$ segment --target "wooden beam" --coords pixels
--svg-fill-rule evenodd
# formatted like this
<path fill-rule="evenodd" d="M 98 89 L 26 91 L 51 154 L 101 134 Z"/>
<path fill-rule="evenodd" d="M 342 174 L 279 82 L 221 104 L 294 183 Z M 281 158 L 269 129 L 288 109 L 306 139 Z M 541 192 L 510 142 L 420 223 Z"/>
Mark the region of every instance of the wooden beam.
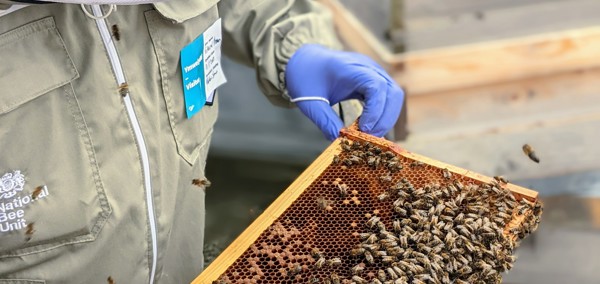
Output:
<path fill-rule="evenodd" d="M 364 25 L 336 0 L 321 0 L 321 2 L 331 9 L 339 33 L 345 43 L 352 49 L 372 57 L 391 73 L 394 79 L 402 85 L 412 96 L 417 95 L 511 81 L 591 68 L 600 67 L 600 27 L 590 27 L 509 39 L 500 40 L 418 51 L 410 51 L 404 54 L 392 54 Z"/>

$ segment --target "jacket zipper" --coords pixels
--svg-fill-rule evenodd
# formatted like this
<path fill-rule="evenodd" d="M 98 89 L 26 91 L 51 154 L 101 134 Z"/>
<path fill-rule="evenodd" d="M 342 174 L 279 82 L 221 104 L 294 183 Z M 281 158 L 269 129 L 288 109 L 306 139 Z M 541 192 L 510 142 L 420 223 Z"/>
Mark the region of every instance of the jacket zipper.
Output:
<path fill-rule="evenodd" d="M 150 170 L 148 153 L 139 122 L 134 110 L 130 96 L 129 91 L 125 91 L 123 98 L 127 113 L 132 125 L 137 143 L 140 156 L 141 157 L 146 195 L 147 210 L 149 220 L 152 246 L 152 259 L 149 284 L 153 284 L 156 271 L 157 255 L 158 250 L 157 245 L 157 233 L 153 202 L 153 195 L 152 186 L 150 178 Z M 121 86 L 126 83 L 122 66 L 110 33 L 108 25 L 104 19 L 95 20 L 98 27 L 105 47 L 107 51 L 117 82 L 117 86 Z M 101 17 L 103 13 L 99 5 L 92 5 L 92 9 L 94 16 Z"/>

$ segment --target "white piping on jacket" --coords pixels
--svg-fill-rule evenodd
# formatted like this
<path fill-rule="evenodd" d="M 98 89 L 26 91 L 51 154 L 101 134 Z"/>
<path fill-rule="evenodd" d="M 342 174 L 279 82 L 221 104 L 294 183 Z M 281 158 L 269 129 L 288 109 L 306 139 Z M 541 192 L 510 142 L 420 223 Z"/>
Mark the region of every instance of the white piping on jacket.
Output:
<path fill-rule="evenodd" d="M 153 284 L 156 271 L 158 247 L 157 244 L 157 237 L 156 222 L 154 212 L 152 186 L 150 176 L 150 170 L 148 153 L 139 122 L 134 110 L 128 90 L 123 98 L 129 118 L 131 122 L 138 145 L 143 168 L 144 184 L 146 191 L 146 200 L 148 212 L 152 245 L 152 259 L 149 284 Z M 95 19 L 96 23 L 99 29 L 104 45 L 107 50 L 114 73 L 117 80 L 117 87 L 126 82 L 120 60 L 116 51 L 108 25 L 104 19 Z M 92 5 L 93 14 L 97 17 L 102 17 L 103 13 L 99 5 Z"/>
<path fill-rule="evenodd" d="M 0 10 L 0 17 L 4 16 L 21 9 L 26 7 L 30 5 L 18 5 L 17 4 L 10 6 L 8 9 L 4 10 Z"/>

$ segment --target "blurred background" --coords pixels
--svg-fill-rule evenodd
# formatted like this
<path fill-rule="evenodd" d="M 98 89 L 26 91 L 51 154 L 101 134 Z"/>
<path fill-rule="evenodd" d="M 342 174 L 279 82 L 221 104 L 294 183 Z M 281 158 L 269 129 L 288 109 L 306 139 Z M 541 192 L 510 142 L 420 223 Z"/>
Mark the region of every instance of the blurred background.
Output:
<path fill-rule="evenodd" d="M 518 250 L 516 266 L 505 277 L 505 283 L 600 283 L 600 128 L 600 0 L 403 0 L 322 0 L 333 12 L 339 34 L 349 50 L 354 50 L 370 55 L 389 71 L 407 92 L 407 108 L 390 137 L 410 151 L 491 176 L 503 175 L 513 183 L 538 191 L 546 206 L 538 231 L 527 239 Z M 225 59 L 223 63 L 229 83 L 220 88 L 220 117 L 214 132 L 206 173 L 212 184 L 207 193 L 207 224 L 205 252 L 208 263 L 255 219 L 329 144 L 314 125 L 295 109 L 289 110 L 271 106 L 257 88 L 253 70 Z M 538 165 L 529 160 L 520 149 L 525 142 L 534 147 L 541 161 Z"/>

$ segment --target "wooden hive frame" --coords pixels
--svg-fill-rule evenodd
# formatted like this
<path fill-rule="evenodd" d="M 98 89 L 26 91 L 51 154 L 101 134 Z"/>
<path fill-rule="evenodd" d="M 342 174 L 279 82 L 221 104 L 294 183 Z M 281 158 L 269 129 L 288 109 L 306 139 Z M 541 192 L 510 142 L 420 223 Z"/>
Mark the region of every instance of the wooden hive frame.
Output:
<path fill-rule="evenodd" d="M 339 137 L 327 148 L 323 152 L 290 186 L 246 229 L 215 259 L 209 267 L 191 283 L 198 284 L 209 284 L 218 279 L 260 236 L 263 232 L 269 228 L 292 204 L 325 170 L 331 163 L 333 157 L 342 151 L 341 146 L 342 141 Z M 484 183 L 491 183 L 494 179 L 477 173 L 412 153 L 389 141 L 381 138 L 377 138 L 352 129 L 343 129 L 342 136 L 356 141 L 367 141 L 409 159 L 421 162 L 440 169 L 446 169 L 456 175 L 466 177 Z M 536 201 L 539 193 L 510 183 L 504 187 L 512 192 L 516 199 L 525 199 L 532 202 Z M 514 217 L 504 230 L 505 235 L 509 235 L 508 230 L 523 221 L 525 215 L 521 215 L 519 219 Z M 514 240 L 517 236 L 512 236 Z"/>

